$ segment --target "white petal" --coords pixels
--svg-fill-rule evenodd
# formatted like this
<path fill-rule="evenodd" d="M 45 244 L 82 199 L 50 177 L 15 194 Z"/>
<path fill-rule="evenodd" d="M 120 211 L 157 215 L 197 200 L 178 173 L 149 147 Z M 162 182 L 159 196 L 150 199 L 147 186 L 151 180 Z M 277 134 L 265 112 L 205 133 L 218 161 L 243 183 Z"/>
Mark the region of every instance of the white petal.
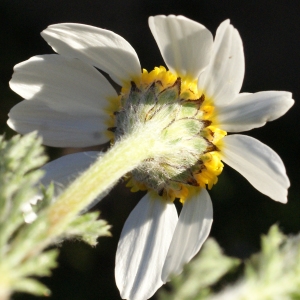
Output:
<path fill-rule="evenodd" d="M 136 300 L 144 300 L 150 298 L 163 283 L 161 280 L 161 272 L 165 259 L 178 218 L 175 206 L 171 203 L 167 203 L 159 198 L 156 199 L 148 194 L 141 199 L 141 200 L 130 214 L 123 228 L 119 242 L 116 257 L 116 265 L 115 272 L 116 282 L 123 299 Z"/>
<path fill-rule="evenodd" d="M 280 117 L 286 113 L 294 103 L 291 93 L 282 91 L 266 91 L 264 92 L 260 92 L 253 94 L 248 94 L 244 93 L 240 94 L 228 105 L 224 107 L 216 107 L 217 121 L 222 129 L 229 132 L 240 132 L 263 126 L 268 121 L 272 121 Z"/>
<path fill-rule="evenodd" d="M 194 195 L 184 203 L 173 237 L 162 272 L 162 279 L 165 283 L 171 274 L 178 274 L 182 272 L 183 266 L 193 258 L 197 254 L 210 232 L 213 220 L 213 211 L 211 199 L 206 189 L 202 189 L 199 193 Z"/>
<path fill-rule="evenodd" d="M 92 152 L 78 153 L 67 155 L 46 164 L 41 168 L 45 173 L 39 183 L 47 187 L 52 182 L 54 185 L 54 201 L 59 194 L 80 174 L 86 170 L 90 165 L 94 163 L 99 156 L 101 156 L 101 152 L 94 152 L 90 151 Z M 38 191 L 38 193 L 26 203 L 21 207 L 23 214 L 25 223 L 32 223 L 37 217 L 36 213 L 34 212 L 33 208 L 37 203 L 38 201 L 43 199 L 42 191 Z M 90 208 L 99 202 L 109 191 L 106 192 L 98 196 L 84 211 Z"/>
<path fill-rule="evenodd" d="M 11 88 L 20 95 L 29 101 L 22 102 L 13 108 L 9 114 L 10 118 L 8 122 L 9 126 L 21 133 L 27 133 L 34 130 L 38 130 L 43 137 L 46 145 L 62 147 L 84 147 L 103 143 L 108 140 L 104 134 L 107 126 L 104 121 L 109 117 L 105 110 L 108 105 L 107 97 L 117 97 L 116 92 L 104 77 L 94 68 L 76 59 L 68 59 L 58 55 L 45 55 L 34 57 L 15 66 L 15 72 L 10 83 Z"/>
<path fill-rule="evenodd" d="M 52 181 L 54 185 L 54 194 L 56 197 L 73 181 L 82 173 L 90 167 L 102 154 L 102 152 L 90 151 L 88 152 L 83 152 L 71 154 L 61 157 L 46 164 L 41 168 L 45 173 L 40 183 L 47 187 Z M 105 194 L 101 194 L 89 207 L 89 208 L 93 206 L 103 198 L 108 192 L 108 190 Z"/>
<path fill-rule="evenodd" d="M 242 41 L 238 32 L 227 20 L 222 23 L 217 30 L 216 36 L 213 47 L 213 54 L 210 63 L 200 76 L 198 82 L 198 89 L 204 91 L 205 95 L 213 99 L 216 104 L 221 105 L 225 105 L 234 99 L 240 91 L 242 85 L 244 74 L 245 65 L 244 60 L 244 55 Z"/>
<path fill-rule="evenodd" d="M 32 223 L 36 220 L 37 216 L 37 215 L 33 210 L 29 212 L 24 212 L 23 210 L 23 216 L 25 223 L 29 223 L 28 224 Z"/>
<path fill-rule="evenodd" d="M 124 80 L 127 81 L 136 76 L 139 76 L 141 72 L 141 67 L 136 52 L 128 42 L 120 36 L 111 31 L 106 30 L 91 26 L 81 24 L 65 23 L 48 26 L 48 28 L 41 33 L 42 36 L 54 50 L 54 51 L 67 57 L 77 58 L 106 72 L 111 76 L 111 78 L 121 85 Z"/>
<path fill-rule="evenodd" d="M 185 76 L 194 79 L 198 77 L 203 68 L 207 66 L 210 58 L 213 41 L 212 33 L 202 25 L 196 22 L 182 16 L 173 16 L 175 15 L 165 16 L 161 15 L 149 18 L 149 25 L 153 35 L 157 43 L 161 53 L 169 69 L 173 72 L 181 76 Z"/>
<path fill-rule="evenodd" d="M 248 136 L 235 134 L 237 135 L 230 135 L 223 138 L 224 145 L 221 151 L 223 155 L 222 160 L 241 174 L 258 190 L 262 193 L 279 202 L 286 203 L 287 201 L 287 190 L 290 184 L 281 158 L 270 148 L 256 139 Z"/>
<path fill-rule="evenodd" d="M 34 222 L 37 217 L 37 215 L 34 211 L 32 207 L 36 205 L 38 201 L 42 200 L 42 194 L 38 192 L 35 196 L 32 197 L 29 201 L 25 203 L 21 206 L 21 210 L 23 214 L 23 216 L 25 223 L 30 223 Z"/>
<path fill-rule="evenodd" d="M 61 112 L 76 113 L 79 115 L 86 114 L 90 114 L 105 115 L 104 110 L 108 106 L 107 97 L 117 97 L 117 93 L 104 76 L 93 67 L 86 64 L 77 59 L 71 59 L 58 55 L 48 55 L 36 56 L 15 66 L 13 76 L 10 82 L 10 88 L 27 100 L 32 100 L 37 99 L 46 103 L 49 107 Z"/>
<path fill-rule="evenodd" d="M 60 112 L 51 109 L 41 101 L 35 100 L 30 101 L 23 101 L 13 107 L 9 114 L 8 125 L 13 129 L 21 134 L 25 134 L 32 131 L 37 130 L 39 134 L 43 137 L 43 144 L 46 145 L 56 147 L 84 147 L 101 144 L 109 140 L 104 133 L 106 127 L 98 116 L 75 116 Z"/>
<path fill-rule="evenodd" d="M 45 173 L 42 179 L 41 178 L 41 183 L 46 186 L 53 182 L 55 189 L 55 194 L 61 193 L 65 187 L 71 183 L 77 176 L 88 168 L 92 164 L 97 160 L 101 153 L 94 151 L 90 151 L 88 152 L 82 152 L 66 155 L 61 157 L 46 164 L 41 168 Z"/>

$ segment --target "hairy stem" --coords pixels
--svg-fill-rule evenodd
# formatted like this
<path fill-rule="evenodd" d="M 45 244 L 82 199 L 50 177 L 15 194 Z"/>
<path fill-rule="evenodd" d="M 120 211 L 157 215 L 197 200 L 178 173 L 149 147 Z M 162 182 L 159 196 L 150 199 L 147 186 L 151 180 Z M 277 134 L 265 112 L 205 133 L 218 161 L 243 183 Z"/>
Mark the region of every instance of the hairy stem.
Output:
<path fill-rule="evenodd" d="M 86 171 L 82 174 L 72 183 L 64 191 L 56 200 L 53 204 L 40 214 L 36 220 L 25 228 L 23 232 L 19 234 L 20 239 L 16 238 L 16 242 L 23 251 L 16 251 L 12 250 L 10 254 L 10 261 L 12 265 L 16 265 L 22 261 L 37 254 L 57 240 L 62 238 L 66 229 L 81 211 L 91 204 L 95 198 L 105 196 L 107 191 L 116 184 L 120 178 L 138 166 L 144 160 L 152 155 L 155 144 L 155 138 L 150 139 L 143 129 L 130 135 L 128 135 L 116 142 L 112 148 L 102 156 Z M 32 238 L 35 238 L 35 248 L 32 247 Z"/>

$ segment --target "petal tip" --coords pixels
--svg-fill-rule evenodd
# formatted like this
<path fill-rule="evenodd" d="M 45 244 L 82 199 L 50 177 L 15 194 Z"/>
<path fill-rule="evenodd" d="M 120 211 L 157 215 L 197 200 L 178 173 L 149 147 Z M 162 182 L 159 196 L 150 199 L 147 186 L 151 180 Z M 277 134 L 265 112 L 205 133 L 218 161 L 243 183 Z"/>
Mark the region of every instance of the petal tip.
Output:
<path fill-rule="evenodd" d="M 16 128 L 12 120 L 9 118 L 7 121 L 7 125 L 12 129 L 15 131 L 16 131 Z M 9 114 L 8 115 L 9 117 Z"/>
<path fill-rule="evenodd" d="M 231 25 L 232 27 L 230 20 L 231 19 L 228 19 L 224 20 L 224 21 L 220 23 L 219 27 L 224 26 L 224 27 L 227 26 Z"/>

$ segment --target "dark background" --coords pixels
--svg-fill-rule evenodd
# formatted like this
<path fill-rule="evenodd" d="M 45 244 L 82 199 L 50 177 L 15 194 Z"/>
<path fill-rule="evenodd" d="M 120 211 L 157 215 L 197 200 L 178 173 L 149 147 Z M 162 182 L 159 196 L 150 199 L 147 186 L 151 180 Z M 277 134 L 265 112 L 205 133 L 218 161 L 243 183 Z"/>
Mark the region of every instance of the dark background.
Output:
<path fill-rule="evenodd" d="M 147 16 L 159 14 L 181 14 L 203 24 L 215 34 L 217 26 L 225 19 L 230 18 L 232 23 L 239 31 L 244 43 L 246 62 L 246 72 L 242 92 L 254 92 L 266 90 L 286 90 L 292 92 L 296 102 L 293 108 L 283 117 L 261 128 L 245 133 L 262 141 L 274 149 L 283 158 L 291 183 L 288 204 L 284 205 L 273 201 L 258 192 L 239 174 L 227 167 L 219 178 L 219 182 L 210 193 L 214 207 L 214 220 L 211 236 L 215 237 L 227 254 L 244 258 L 259 249 L 261 233 L 266 233 L 272 224 L 277 223 L 286 234 L 300 232 L 299 165 L 299 105 L 297 101 L 300 97 L 299 81 L 300 53 L 299 49 L 300 29 L 299 17 L 300 13 L 300 0 L 275 1 L 271 0 L 234 1 L 218 0 L 163 1 L 151 0 L 106 1 L 79 0 L 75 1 L 67 0 L 0 0 L 0 26 L 1 50 L 0 95 L 1 99 L 0 118 L 0 130 L 10 136 L 14 133 L 6 127 L 7 113 L 21 98 L 10 90 L 8 85 L 14 65 L 38 54 L 53 53 L 51 49 L 41 37 L 39 33 L 49 25 L 62 22 L 77 22 L 109 29 L 124 37 L 135 49 L 139 56 L 142 67 L 151 70 L 155 66 L 164 64 L 147 24 Z M 74 241 L 64 243 L 61 247 L 60 267 L 54 270 L 52 278 L 42 279 L 51 289 L 53 293 L 50 299 L 58 300 L 63 299 L 120 299 L 114 280 L 114 258 L 119 235 L 126 218 L 143 193 L 132 194 L 122 182 L 96 208 L 102 210 L 102 215 L 112 226 L 113 238 L 101 238 L 96 248 Z M 71 151 L 48 148 L 51 159 Z M 35 297 L 22 294 L 14 296 L 14 299 L 35 299 Z"/>

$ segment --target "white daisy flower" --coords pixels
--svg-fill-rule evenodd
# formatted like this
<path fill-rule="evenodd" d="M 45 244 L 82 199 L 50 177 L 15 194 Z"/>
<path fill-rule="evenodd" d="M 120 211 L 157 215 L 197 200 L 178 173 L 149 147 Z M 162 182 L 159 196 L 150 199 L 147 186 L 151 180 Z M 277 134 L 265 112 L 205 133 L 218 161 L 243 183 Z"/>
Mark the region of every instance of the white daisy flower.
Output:
<path fill-rule="evenodd" d="M 150 72 L 141 69 L 137 54 L 128 42 L 118 35 L 110 31 L 80 24 L 60 24 L 52 25 L 42 32 L 42 36 L 59 55 L 48 55 L 36 56 L 15 66 L 15 72 L 10 83 L 11 88 L 26 100 L 11 109 L 9 123 L 10 127 L 23 134 L 37 129 L 46 145 L 61 147 L 85 147 L 104 143 L 110 138 L 117 141 L 128 135 L 134 135 L 136 128 L 142 126 L 145 136 L 156 137 L 156 151 L 129 174 L 129 185 L 133 191 L 140 190 L 148 191 L 131 213 L 124 226 L 117 249 L 115 274 L 117 285 L 123 299 L 143 300 L 149 298 L 171 275 L 180 273 L 184 264 L 197 254 L 209 234 L 213 218 L 212 202 L 206 188 L 211 189 L 222 171 L 224 162 L 238 171 L 260 192 L 279 202 L 286 203 L 289 183 L 282 160 L 272 149 L 255 139 L 245 135 L 226 133 L 246 131 L 258 127 L 283 115 L 293 104 L 291 93 L 279 91 L 239 94 L 244 76 L 244 57 L 242 41 L 238 32 L 227 20 L 219 26 L 214 41 L 211 33 L 202 25 L 184 17 L 172 16 L 149 17 L 149 25 L 168 69 L 157 67 Z M 76 159 L 69 156 L 60 159 L 47 177 L 59 182 L 69 174 L 74 174 L 74 162 L 80 165 L 76 172 L 86 169 L 93 159 L 86 154 L 76 154 Z M 122 88 L 119 96 L 107 80 L 96 68 L 103 70 Z M 179 219 L 173 202 L 177 197 L 183 204 Z"/>

